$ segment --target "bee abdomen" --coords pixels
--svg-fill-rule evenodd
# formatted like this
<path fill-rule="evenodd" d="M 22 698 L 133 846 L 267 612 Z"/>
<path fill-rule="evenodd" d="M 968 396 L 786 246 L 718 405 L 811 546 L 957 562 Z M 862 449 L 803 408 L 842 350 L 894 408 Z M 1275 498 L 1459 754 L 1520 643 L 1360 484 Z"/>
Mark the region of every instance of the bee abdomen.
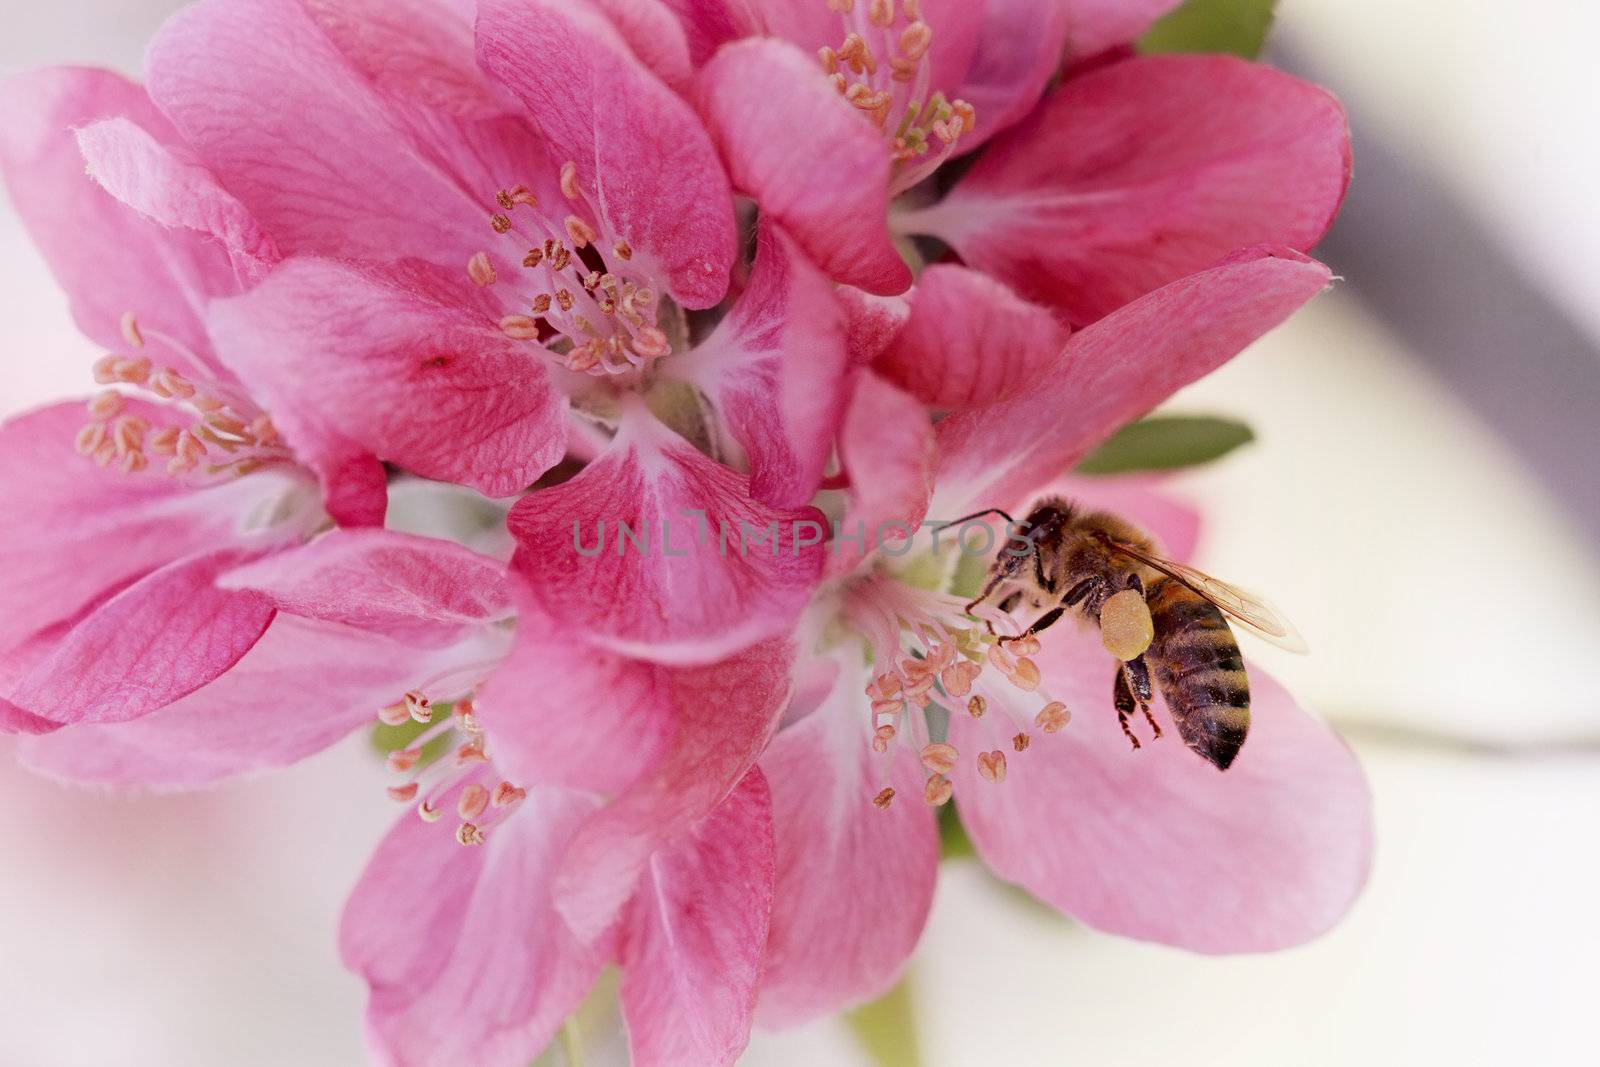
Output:
<path fill-rule="evenodd" d="M 1151 588 L 1148 595 L 1156 636 L 1148 654 L 1157 685 L 1186 745 L 1220 769 L 1228 769 L 1243 743 L 1249 728 L 1249 684 L 1239 646 L 1221 611 L 1178 581 L 1162 579 Z"/>

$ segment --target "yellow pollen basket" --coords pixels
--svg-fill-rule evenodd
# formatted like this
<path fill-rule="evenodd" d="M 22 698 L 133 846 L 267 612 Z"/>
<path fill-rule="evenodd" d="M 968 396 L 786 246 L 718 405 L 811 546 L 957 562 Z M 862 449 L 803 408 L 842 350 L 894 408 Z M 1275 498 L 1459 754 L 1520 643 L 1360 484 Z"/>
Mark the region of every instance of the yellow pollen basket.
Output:
<path fill-rule="evenodd" d="M 1100 616 L 1100 627 L 1103 646 L 1111 655 L 1124 662 L 1136 659 L 1150 647 L 1154 637 L 1153 620 L 1144 596 L 1136 590 L 1129 589 L 1118 592 L 1108 599 L 1102 608 Z"/>

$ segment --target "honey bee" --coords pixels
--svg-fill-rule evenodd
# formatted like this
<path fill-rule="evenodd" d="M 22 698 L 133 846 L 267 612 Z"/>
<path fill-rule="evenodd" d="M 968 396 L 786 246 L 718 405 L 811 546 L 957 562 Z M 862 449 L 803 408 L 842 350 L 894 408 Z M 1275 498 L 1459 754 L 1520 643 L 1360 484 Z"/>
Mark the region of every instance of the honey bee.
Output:
<path fill-rule="evenodd" d="M 1124 732 L 1136 750 L 1140 744 L 1129 717 L 1140 711 L 1158 739 L 1162 733 L 1149 708 L 1155 689 L 1161 693 L 1185 745 L 1222 771 L 1232 764 L 1246 738 L 1249 725 L 1249 685 L 1243 659 L 1228 620 L 1278 646 L 1302 653 L 1306 647 L 1294 627 L 1260 597 L 1157 554 L 1151 537 L 1112 514 L 1084 509 L 1062 498 L 1048 498 L 1039 503 L 1021 526 L 997 510 L 1019 533 L 997 554 L 984 589 L 966 606 L 969 613 L 985 602 L 996 602 L 1001 610 L 1041 612 L 1023 634 L 999 638 L 1003 645 L 1041 632 L 1074 608 L 1099 626 L 1104 646 L 1120 663 L 1113 685 L 1113 704 Z"/>

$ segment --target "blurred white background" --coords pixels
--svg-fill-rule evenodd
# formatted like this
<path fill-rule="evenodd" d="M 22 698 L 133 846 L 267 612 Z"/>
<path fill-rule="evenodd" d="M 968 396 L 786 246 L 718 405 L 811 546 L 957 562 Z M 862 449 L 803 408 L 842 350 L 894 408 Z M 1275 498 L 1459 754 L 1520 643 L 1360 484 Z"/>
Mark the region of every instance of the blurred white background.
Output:
<path fill-rule="evenodd" d="M 1343 926 L 1316 945 L 1272 956 L 1213 960 L 1093 934 L 1019 905 L 968 864 L 950 867 L 914 974 L 922 1051 L 926 1064 L 1571 1064 L 1600 1063 L 1591 1011 L 1600 953 L 1600 563 L 1558 495 L 1345 288 L 1326 296 L 1231 366 L 1174 401 L 1173 410 L 1238 415 L 1256 426 L 1260 443 L 1175 485 L 1211 518 L 1201 562 L 1215 572 L 1268 591 L 1304 628 L 1315 653 L 1307 659 L 1258 655 L 1350 736 L 1366 761 L 1376 796 L 1379 849 L 1372 885 Z M 340 902 L 392 812 L 373 763 L 352 743 L 291 771 L 198 797 L 109 798 L 41 783 L 6 764 L 0 783 L 0 1067 L 358 1065 L 360 985 L 338 967 L 333 938 Z M 1482 0 L 1284 0 L 1279 37 L 1348 100 L 1372 134 L 1400 144 L 1492 230 L 1518 268 L 1600 338 L 1600 215 L 1592 206 L 1592 176 L 1600 163 L 1600 89 L 1594 77 L 1600 10 L 1571 0 L 1529 0 L 1512 8 Z M 60 298 L 10 212 L 0 212 L 0 291 L 6 327 L 0 415 L 85 389 L 94 352 L 73 331 Z M 98 62 L 137 72 L 142 44 L 174 4 L 171 0 L 71 0 L 54 6 L 1 0 L 0 73 L 48 62 Z M 838 1023 L 756 1040 L 749 1064 L 864 1063 Z"/>

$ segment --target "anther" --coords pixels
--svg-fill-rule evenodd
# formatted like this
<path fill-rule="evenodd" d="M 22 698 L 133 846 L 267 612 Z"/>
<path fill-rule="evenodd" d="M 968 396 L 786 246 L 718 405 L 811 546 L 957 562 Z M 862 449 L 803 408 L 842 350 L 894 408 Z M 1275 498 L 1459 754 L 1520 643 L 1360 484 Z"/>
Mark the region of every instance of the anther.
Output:
<path fill-rule="evenodd" d="M 467 821 L 459 826 L 455 837 L 462 846 L 471 846 L 482 845 L 486 839 L 484 833 L 475 825 Z"/>
<path fill-rule="evenodd" d="M 851 13 L 854 9 L 854 0 L 827 0 L 827 6 L 833 12 L 846 14 Z"/>
<path fill-rule="evenodd" d="M 875 752 L 882 754 L 887 752 L 890 744 L 896 735 L 896 727 L 890 724 L 886 724 L 876 728 L 871 744 Z"/>
<path fill-rule="evenodd" d="M 593 228 L 584 220 L 575 215 L 569 215 L 564 222 L 566 232 L 575 247 L 580 249 L 588 246 L 596 241 L 597 235 Z"/>
<path fill-rule="evenodd" d="M 893 25 L 895 18 L 894 0 L 870 0 L 868 11 L 868 18 L 872 24 L 881 28 L 887 28 Z"/>
<path fill-rule="evenodd" d="M 562 311 L 569 311 L 573 308 L 575 301 L 574 295 L 567 288 L 562 288 L 556 292 L 555 297 L 557 303 Z"/>
<path fill-rule="evenodd" d="M 106 355 L 97 360 L 92 367 L 93 380 L 98 384 L 111 384 L 120 380 L 116 373 L 116 368 L 121 359 L 118 355 Z"/>
<path fill-rule="evenodd" d="M 492 798 L 492 805 L 497 808 L 510 806 L 526 798 L 526 790 L 512 785 L 510 782 L 502 781 L 495 788 Z"/>
<path fill-rule="evenodd" d="M 414 799 L 418 792 L 420 786 L 415 781 L 398 786 L 390 787 L 386 790 L 389 797 L 396 802 L 407 803 Z"/>
<path fill-rule="evenodd" d="M 476 738 L 458 747 L 455 757 L 456 766 L 465 766 L 471 763 L 486 763 L 488 759 L 482 738 Z"/>
<path fill-rule="evenodd" d="M 526 341 L 538 340 L 540 330 L 537 321 L 524 315 L 508 315 L 500 320 L 500 328 L 505 335 L 513 340 Z"/>
<path fill-rule="evenodd" d="M 431 722 L 433 714 L 431 701 L 423 693 L 416 691 L 408 691 L 404 697 L 404 704 L 411 719 L 420 724 L 425 724 Z"/>
<path fill-rule="evenodd" d="M 523 185 L 518 185 L 509 192 L 513 204 L 530 207 L 537 207 L 538 201 L 536 196 Z"/>
<path fill-rule="evenodd" d="M 122 336 L 129 345 L 136 348 L 144 348 L 145 342 L 136 315 L 130 311 L 124 313 L 121 318 L 120 325 Z"/>
<path fill-rule="evenodd" d="M 423 755 L 420 749 L 412 748 L 390 752 L 385 762 L 389 771 L 396 773 L 406 773 L 415 768 Z"/>
<path fill-rule="evenodd" d="M 417 812 L 419 817 L 425 822 L 431 823 L 438 821 L 442 814 L 440 810 L 432 806 L 428 801 L 425 800 L 418 805 Z M 413 785 L 413 792 L 415 788 Z"/>
<path fill-rule="evenodd" d="M 522 261 L 523 268 L 532 269 L 538 267 L 544 258 L 544 251 L 538 247 L 529 251 Z"/>
<path fill-rule="evenodd" d="M 1033 660 L 1025 657 L 1017 661 L 1015 669 L 1009 679 L 1014 686 L 1025 691 L 1032 691 L 1037 688 L 1041 681 L 1041 672 Z"/>
<path fill-rule="evenodd" d="M 542 316 L 548 312 L 552 304 L 552 297 L 548 294 L 541 294 L 532 301 L 531 309 L 535 315 Z"/>
<path fill-rule="evenodd" d="M 563 194 L 568 200 L 575 201 L 580 200 L 581 192 L 577 183 L 577 169 L 574 161 L 568 161 L 562 165 L 560 173 L 560 187 Z"/>
<path fill-rule="evenodd" d="M 147 439 L 144 447 L 149 451 L 161 456 L 171 456 L 176 453 L 178 436 L 182 433 L 181 428 L 169 426 L 155 429 Z"/>
<path fill-rule="evenodd" d="M 106 440 L 107 432 L 106 424 L 99 422 L 93 422 L 83 427 L 76 436 L 74 446 L 77 453 L 83 456 L 94 456 Z"/>
<path fill-rule="evenodd" d="M 148 459 L 142 451 L 131 451 L 124 453 L 118 467 L 124 474 L 133 474 L 144 470 L 148 465 Z"/>
<path fill-rule="evenodd" d="M 502 208 L 509 212 L 514 208 L 515 204 L 510 191 L 502 190 L 496 193 L 496 201 Z"/>
<path fill-rule="evenodd" d="M 1004 782 L 1006 775 L 1006 758 L 1003 752 L 999 750 L 995 750 L 985 753 L 980 753 L 977 758 L 978 769 L 981 777 L 986 781 L 994 783 Z"/>
<path fill-rule="evenodd" d="M 1053 734 L 1058 732 L 1070 722 L 1071 715 L 1063 702 L 1055 701 L 1046 705 L 1037 715 L 1034 724 L 1048 734 Z"/>
<path fill-rule="evenodd" d="M 880 810 L 888 810 L 895 796 L 895 791 L 892 787 L 884 789 L 874 796 L 872 803 Z"/>
<path fill-rule="evenodd" d="M 824 46 L 819 49 L 818 56 L 819 61 L 825 73 L 831 75 L 838 71 L 838 55 L 834 49 L 828 46 Z"/>
<path fill-rule="evenodd" d="M 125 404 L 125 400 L 122 394 L 107 389 L 90 400 L 87 406 L 89 413 L 94 419 L 104 421 L 115 417 L 123 411 Z"/>
<path fill-rule="evenodd" d="M 923 748 L 920 754 L 921 761 L 924 767 L 935 774 L 946 774 L 955 767 L 959 759 L 959 753 L 953 746 L 946 743 L 931 743 Z"/>
<path fill-rule="evenodd" d="M 967 709 L 970 716 L 975 719 L 982 718 L 987 710 L 987 699 L 980 694 L 974 694 L 968 702 Z"/>
<path fill-rule="evenodd" d="M 497 274 L 492 262 L 487 254 L 480 251 L 472 256 L 468 265 L 468 275 L 478 287 L 487 288 L 494 285 L 497 280 Z"/>
<path fill-rule="evenodd" d="M 926 781 L 924 791 L 924 800 L 930 806 L 938 807 L 948 802 L 953 794 L 953 786 L 949 779 L 941 774 L 936 774 L 929 777 Z"/>
<path fill-rule="evenodd" d="M 925 22 L 917 21 L 906 27 L 899 37 L 899 46 L 906 59 L 914 63 L 919 61 L 926 55 L 933 36 L 931 27 Z"/>
<path fill-rule="evenodd" d="M 477 783 L 472 783 L 464 788 L 458 799 L 457 810 L 459 817 L 469 822 L 478 818 L 489 805 L 491 796 L 487 788 Z"/>
<path fill-rule="evenodd" d="M 631 260 L 633 256 L 633 250 L 628 242 L 624 240 L 618 240 L 614 247 L 614 251 L 619 258 L 625 261 Z"/>
<path fill-rule="evenodd" d="M 510 231 L 512 224 L 510 218 L 502 214 L 496 214 L 491 217 L 490 222 L 492 227 L 497 234 L 504 235 Z"/>
<path fill-rule="evenodd" d="M 670 344 L 664 332 L 655 327 L 645 327 L 633 337 L 631 347 L 638 354 L 647 359 L 655 359 L 669 354 L 671 350 Z"/>
<path fill-rule="evenodd" d="M 152 391 L 165 399 L 191 399 L 198 393 L 196 387 L 173 368 L 162 368 L 151 376 L 149 384 Z"/>
<path fill-rule="evenodd" d="M 1013 747 L 1014 751 L 1020 753 L 1026 750 L 1031 743 L 1030 735 L 1020 732 L 1012 738 Z"/>

